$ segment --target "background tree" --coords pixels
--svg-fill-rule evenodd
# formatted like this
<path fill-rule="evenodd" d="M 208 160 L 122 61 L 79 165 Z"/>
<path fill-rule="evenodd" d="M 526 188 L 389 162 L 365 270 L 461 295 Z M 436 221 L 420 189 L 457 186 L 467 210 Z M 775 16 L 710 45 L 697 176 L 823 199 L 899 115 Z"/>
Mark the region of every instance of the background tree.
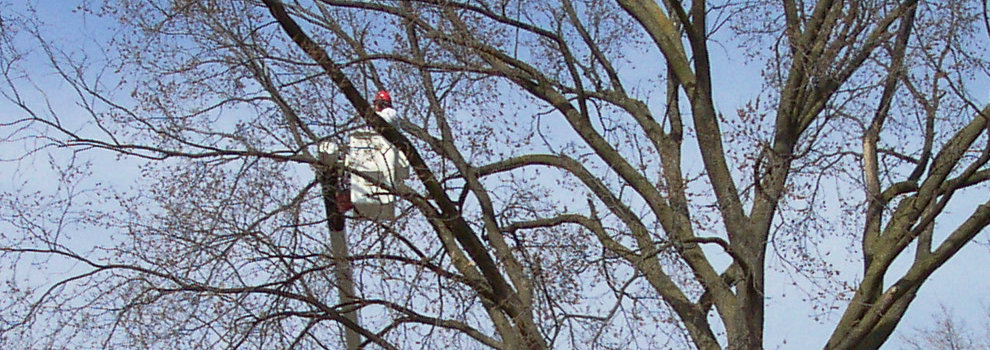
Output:
<path fill-rule="evenodd" d="M 793 1 L 659 2 L 643 0 L 588 1 L 177 1 L 123 0 L 79 6 L 88 18 L 117 20 L 97 47 L 71 52 L 47 37 L 43 26 L 30 16 L 5 15 L 2 54 L 4 94 L 22 116 L 4 123 L 5 139 L 21 148 L 16 164 L 50 153 L 59 187 L 36 193 L 27 184 L 4 193 L 3 220 L 10 229 L 0 244 L 9 272 L 1 340 L 10 346 L 153 347 L 338 348 L 343 328 L 359 332 L 368 347 L 397 348 L 637 348 L 680 347 L 750 349 L 763 347 L 767 270 L 773 267 L 830 281 L 845 306 L 826 349 L 877 348 L 887 340 L 926 279 L 990 224 L 988 106 L 969 94 L 987 77 L 985 11 L 979 1 Z M 349 228 L 357 294 L 353 302 L 336 303 L 334 267 L 342 261 L 328 246 L 327 233 L 336 217 L 330 164 L 317 159 L 314 146 L 322 140 L 343 141 L 350 130 L 367 125 L 381 133 L 411 161 L 413 180 L 387 189 L 402 199 L 402 213 L 396 221 L 352 220 Z M 715 96 L 736 91 L 722 84 L 717 45 L 737 46 L 764 67 L 762 89 L 750 103 L 724 111 Z M 84 166 L 93 150 L 105 150 L 141 165 L 135 188 L 94 182 L 106 169 Z M 841 280 L 817 246 L 830 238 L 854 241 L 864 269 L 857 280 Z M 44 58 L 75 95 L 81 117 L 64 115 L 57 96 L 46 96 L 31 59 Z M 392 91 L 405 120 L 388 124 L 370 110 L 367 95 L 381 88 Z M 24 278 L 29 266 L 59 261 L 76 263 L 67 278 Z M 897 258 L 911 260 L 906 272 L 890 272 Z M 767 254 L 775 254 L 786 264 L 774 267 Z M 343 316 L 360 308 L 359 323 Z"/>
<path fill-rule="evenodd" d="M 938 312 L 931 315 L 935 322 L 931 326 L 917 329 L 915 334 L 904 335 L 904 341 L 914 349 L 986 349 L 990 347 L 985 337 L 980 338 L 980 328 L 973 329 L 955 315 L 943 305 Z"/>

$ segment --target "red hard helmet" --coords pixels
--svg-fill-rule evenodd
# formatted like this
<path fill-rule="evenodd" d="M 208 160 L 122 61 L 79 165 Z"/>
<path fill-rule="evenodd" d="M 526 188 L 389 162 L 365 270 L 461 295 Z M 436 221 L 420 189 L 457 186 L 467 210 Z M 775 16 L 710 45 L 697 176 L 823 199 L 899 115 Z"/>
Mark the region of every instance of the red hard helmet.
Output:
<path fill-rule="evenodd" d="M 377 101 L 383 101 L 387 103 L 391 104 L 391 100 L 390 96 L 388 92 L 383 90 L 384 91 L 380 91 L 376 94 L 375 99 Z"/>

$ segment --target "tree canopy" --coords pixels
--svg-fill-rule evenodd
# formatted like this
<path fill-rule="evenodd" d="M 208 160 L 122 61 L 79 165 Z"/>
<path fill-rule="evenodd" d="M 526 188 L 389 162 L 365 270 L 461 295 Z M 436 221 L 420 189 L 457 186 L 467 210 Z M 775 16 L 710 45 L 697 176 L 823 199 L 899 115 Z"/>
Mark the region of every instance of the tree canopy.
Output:
<path fill-rule="evenodd" d="M 3 160 L 14 181 L 0 192 L 0 263 L 6 269 L 0 304 L 0 348 L 342 348 L 349 332 L 367 348 L 622 349 L 639 348 L 760 349 L 764 344 L 768 273 L 782 270 L 823 298 L 808 308 L 838 304 L 826 349 L 875 349 L 888 340 L 928 277 L 990 226 L 990 105 L 984 96 L 990 70 L 986 3 L 974 0 L 774 1 L 530 0 L 298 0 L 107 0 L 79 2 L 72 14 L 87 29 L 68 36 L 51 32 L 44 8 L 8 4 L 0 19 Z M 396 219 L 372 220 L 341 209 L 338 180 L 358 174 L 319 156 L 320 143 L 346 144 L 349 134 L 370 127 L 410 161 L 410 180 L 377 184 L 399 200 Z M 389 124 L 368 103 L 378 90 L 390 91 L 401 120 Z M 844 246 L 861 270 L 841 272 L 828 244 Z M 346 219 L 347 255 L 331 245 L 330 233 Z M 354 284 L 354 296 L 338 297 L 340 283 Z M 744 87 L 731 82 L 738 76 L 755 77 Z M 39 162 L 51 169 L 34 179 Z"/>

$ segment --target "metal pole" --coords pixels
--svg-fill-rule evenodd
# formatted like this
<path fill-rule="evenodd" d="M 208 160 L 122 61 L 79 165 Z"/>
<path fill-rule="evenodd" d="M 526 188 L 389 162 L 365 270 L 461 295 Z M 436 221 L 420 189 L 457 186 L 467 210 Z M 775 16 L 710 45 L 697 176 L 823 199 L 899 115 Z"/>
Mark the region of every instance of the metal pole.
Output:
<path fill-rule="evenodd" d="M 343 316 L 359 326 L 359 319 L 352 269 L 350 264 L 348 246 L 345 230 L 346 218 L 338 206 L 337 197 L 339 190 L 339 182 L 345 180 L 339 164 L 334 164 L 329 170 L 319 175 L 330 234 L 330 246 L 335 265 L 334 276 L 337 284 L 340 304 L 345 305 Z M 356 330 L 344 326 L 344 336 L 347 350 L 357 350 L 361 342 L 361 336 Z"/>

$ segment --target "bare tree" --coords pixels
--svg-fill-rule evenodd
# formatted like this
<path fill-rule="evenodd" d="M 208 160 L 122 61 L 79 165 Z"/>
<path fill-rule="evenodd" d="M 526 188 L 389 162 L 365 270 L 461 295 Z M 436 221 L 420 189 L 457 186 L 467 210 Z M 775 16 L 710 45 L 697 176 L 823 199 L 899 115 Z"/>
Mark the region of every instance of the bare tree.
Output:
<path fill-rule="evenodd" d="M 844 306 L 826 349 L 876 349 L 888 339 L 927 278 L 990 225 L 988 105 L 974 96 L 972 85 L 988 76 L 986 10 L 980 1 L 613 1 L 279 1 L 106 0 L 99 8 L 79 5 L 89 18 L 116 21 L 102 45 L 73 52 L 53 41 L 31 16 L 5 15 L 2 55 L 4 94 L 20 115 L 3 123 L 5 141 L 24 150 L 10 160 L 17 164 L 51 153 L 59 187 L 47 191 L 11 190 L 4 194 L 2 261 L 10 267 L 0 340 L 10 346 L 339 348 L 345 332 L 360 335 L 362 346 L 388 348 L 763 348 L 768 268 L 832 280 Z M 404 183 L 376 183 L 402 200 L 397 220 L 349 219 L 349 257 L 330 248 L 328 234 L 343 225 L 337 185 L 348 172 L 317 156 L 316 145 L 327 140 L 343 143 L 352 130 L 366 126 L 383 136 L 409 160 L 414 178 Z M 723 111 L 715 95 L 735 91 L 716 75 L 733 73 L 718 64 L 716 45 L 736 46 L 762 67 L 764 80 L 751 103 Z M 114 154 L 141 164 L 137 189 L 93 182 L 107 169 L 83 164 L 90 155 Z M 839 280 L 816 245 L 827 240 L 853 241 L 864 266 L 856 280 Z M 64 115 L 58 97 L 47 96 L 31 61 L 40 57 L 75 95 L 75 115 Z M 399 124 L 386 122 L 369 105 L 367 95 L 382 88 L 392 91 L 404 116 Z M 44 266 L 61 261 L 75 263 L 66 278 L 24 279 L 30 262 Z M 338 299 L 337 285 L 354 282 L 356 295 Z M 911 260 L 905 273 L 889 272 L 898 258 Z M 344 263 L 354 269 L 352 281 L 333 272 Z M 769 253 L 779 257 L 785 266 L 770 266 Z M 81 233 L 108 237 L 86 241 Z"/>
<path fill-rule="evenodd" d="M 932 319 L 936 322 L 928 327 L 917 329 L 915 333 L 903 336 L 904 342 L 909 345 L 914 349 L 937 349 L 941 350 L 958 349 L 985 349 L 990 348 L 990 344 L 985 341 L 979 341 L 973 336 L 979 336 L 972 333 L 973 329 L 953 314 L 945 305 L 940 307 L 939 312 L 932 314 Z"/>

